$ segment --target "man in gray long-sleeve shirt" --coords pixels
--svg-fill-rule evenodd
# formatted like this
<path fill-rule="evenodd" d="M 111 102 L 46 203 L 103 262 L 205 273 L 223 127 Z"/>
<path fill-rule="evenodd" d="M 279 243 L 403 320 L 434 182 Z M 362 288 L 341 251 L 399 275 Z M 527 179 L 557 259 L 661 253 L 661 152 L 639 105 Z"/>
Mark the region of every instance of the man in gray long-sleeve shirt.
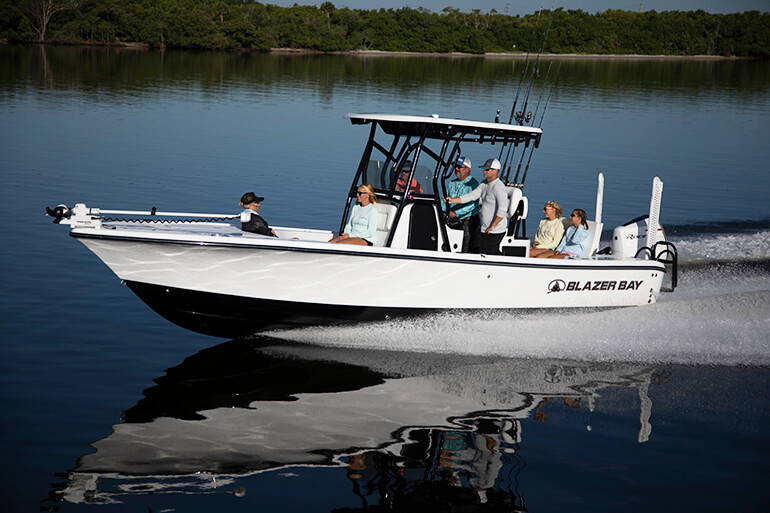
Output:
<path fill-rule="evenodd" d="M 488 254 L 500 254 L 499 245 L 506 232 L 507 224 L 508 197 L 505 185 L 498 178 L 501 167 L 500 161 L 493 158 L 487 160 L 481 167 L 484 173 L 485 179 L 475 190 L 455 198 L 446 198 L 447 203 L 452 204 L 468 202 L 481 199 L 481 207 L 479 215 L 481 223 L 481 253 Z"/>

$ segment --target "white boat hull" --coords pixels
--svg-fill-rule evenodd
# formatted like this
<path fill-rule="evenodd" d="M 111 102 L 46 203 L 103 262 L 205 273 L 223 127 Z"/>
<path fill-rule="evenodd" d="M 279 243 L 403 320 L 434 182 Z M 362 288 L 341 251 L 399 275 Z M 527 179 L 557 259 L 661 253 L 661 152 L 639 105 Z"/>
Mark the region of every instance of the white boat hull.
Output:
<path fill-rule="evenodd" d="M 195 331 L 226 337 L 238 336 L 274 327 L 352 320 L 373 320 L 438 310 L 632 306 L 654 303 L 665 274 L 663 263 L 636 259 L 603 259 L 551 260 L 374 247 L 358 247 L 321 242 L 253 237 L 227 237 L 227 232 L 189 235 L 175 233 L 173 240 L 161 233 L 80 229 L 71 232 L 96 255 L 143 300 L 167 319 Z"/>

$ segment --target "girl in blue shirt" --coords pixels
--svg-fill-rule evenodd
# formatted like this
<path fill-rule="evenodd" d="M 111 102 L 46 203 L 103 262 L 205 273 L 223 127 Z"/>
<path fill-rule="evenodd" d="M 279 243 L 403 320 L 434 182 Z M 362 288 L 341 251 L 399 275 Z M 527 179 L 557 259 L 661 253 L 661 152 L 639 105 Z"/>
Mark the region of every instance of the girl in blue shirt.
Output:
<path fill-rule="evenodd" d="M 584 247 L 589 235 L 588 231 L 587 216 L 586 212 L 580 209 L 575 209 L 570 216 L 570 225 L 561 241 L 555 250 L 546 255 L 539 255 L 540 257 L 555 258 L 581 258 L 584 252 Z"/>

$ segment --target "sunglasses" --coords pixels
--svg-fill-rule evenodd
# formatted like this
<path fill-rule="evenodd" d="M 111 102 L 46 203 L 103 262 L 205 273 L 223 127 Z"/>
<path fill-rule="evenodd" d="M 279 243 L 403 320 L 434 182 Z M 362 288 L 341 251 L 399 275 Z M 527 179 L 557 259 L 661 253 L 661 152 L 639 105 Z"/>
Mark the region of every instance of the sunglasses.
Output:
<path fill-rule="evenodd" d="M 573 213 L 573 214 L 570 215 L 570 217 L 581 217 L 578 215 Z"/>
<path fill-rule="evenodd" d="M 363 195 L 370 194 L 366 191 L 356 191 L 356 195 L 358 196 L 359 195 Z"/>
<path fill-rule="evenodd" d="M 544 206 L 543 211 L 551 210 L 554 210 L 554 207 L 550 207 L 549 205 L 549 207 L 545 207 Z"/>

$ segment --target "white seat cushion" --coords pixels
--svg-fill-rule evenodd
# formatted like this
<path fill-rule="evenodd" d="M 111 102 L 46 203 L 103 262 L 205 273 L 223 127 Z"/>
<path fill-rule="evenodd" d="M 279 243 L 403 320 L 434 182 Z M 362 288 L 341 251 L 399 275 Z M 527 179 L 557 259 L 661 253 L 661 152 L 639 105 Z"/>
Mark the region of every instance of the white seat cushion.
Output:
<path fill-rule="evenodd" d="M 379 202 L 374 204 L 375 207 L 378 211 L 378 217 L 377 230 L 389 231 L 392 227 L 392 226 L 397 208 L 391 204 L 386 204 Z"/>
<path fill-rule="evenodd" d="M 588 237 L 586 240 L 582 257 L 587 258 L 594 256 L 598 248 L 600 242 L 601 234 L 603 227 L 603 223 L 598 223 L 588 220 L 587 223 L 589 227 L 588 232 Z"/>
<path fill-rule="evenodd" d="M 374 205 L 378 212 L 377 231 L 376 231 L 373 243 L 376 246 L 384 246 L 394 221 L 397 209 L 395 205 L 380 202 L 374 203 Z"/>

